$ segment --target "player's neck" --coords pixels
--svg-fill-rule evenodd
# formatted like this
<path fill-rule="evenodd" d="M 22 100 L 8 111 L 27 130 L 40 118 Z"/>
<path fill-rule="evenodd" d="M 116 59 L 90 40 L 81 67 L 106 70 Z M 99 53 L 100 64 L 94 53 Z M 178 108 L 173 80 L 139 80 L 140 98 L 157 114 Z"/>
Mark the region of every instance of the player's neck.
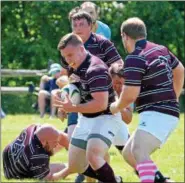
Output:
<path fill-rule="evenodd" d="M 88 36 L 87 35 L 86 39 L 83 39 L 83 43 L 85 44 L 89 39 L 91 35 L 92 32 L 90 32 Z"/>

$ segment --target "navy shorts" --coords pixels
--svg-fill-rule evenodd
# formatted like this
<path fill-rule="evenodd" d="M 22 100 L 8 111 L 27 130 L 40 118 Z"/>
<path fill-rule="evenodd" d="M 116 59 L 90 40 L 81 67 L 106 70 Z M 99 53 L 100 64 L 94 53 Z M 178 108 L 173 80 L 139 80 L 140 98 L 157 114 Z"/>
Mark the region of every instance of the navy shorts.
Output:
<path fill-rule="evenodd" d="M 71 112 L 73 113 L 69 113 L 68 116 L 68 123 L 67 121 L 68 126 L 72 125 L 76 125 L 78 121 L 78 113 Z"/>

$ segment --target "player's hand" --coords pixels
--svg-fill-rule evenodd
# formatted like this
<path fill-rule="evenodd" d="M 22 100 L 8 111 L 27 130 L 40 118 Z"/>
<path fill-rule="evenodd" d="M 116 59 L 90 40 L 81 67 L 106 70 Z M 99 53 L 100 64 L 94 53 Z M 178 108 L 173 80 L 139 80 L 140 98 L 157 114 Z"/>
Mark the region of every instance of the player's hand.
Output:
<path fill-rule="evenodd" d="M 117 106 L 117 102 L 113 102 L 115 103 L 111 103 L 110 108 L 111 113 L 114 114 L 119 112 L 119 108 Z"/>
<path fill-rule="evenodd" d="M 73 82 L 79 82 L 80 81 L 80 77 L 74 74 L 73 74 L 69 77 L 69 81 L 72 83 Z"/>
<path fill-rule="evenodd" d="M 74 110 L 74 106 L 71 102 L 68 95 L 67 95 L 64 102 L 63 100 L 62 102 L 61 98 L 60 98 L 56 96 L 54 102 L 54 106 L 60 108 L 60 110 L 67 112 L 77 112 Z"/>

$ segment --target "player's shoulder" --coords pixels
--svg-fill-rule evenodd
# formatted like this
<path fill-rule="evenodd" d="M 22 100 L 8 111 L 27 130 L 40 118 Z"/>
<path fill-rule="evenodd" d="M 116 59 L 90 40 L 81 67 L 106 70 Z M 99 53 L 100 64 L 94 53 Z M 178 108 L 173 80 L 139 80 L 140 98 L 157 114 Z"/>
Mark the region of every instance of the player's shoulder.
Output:
<path fill-rule="evenodd" d="M 106 65 L 100 58 L 96 56 L 91 54 L 91 60 L 89 68 L 90 67 L 95 67 L 99 65 L 99 66 L 103 67 L 107 66 Z"/>
<path fill-rule="evenodd" d="M 124 63 L 124 70 L 126 70 L 126 68 L 131 67 L 140 67 L 145 68 L 147 63 L 147 60 L 145 56 L 141 54 L 139 54 L 135 52 L 132 53 L 126 56 Z"/>
<path fill-rule="evenodd" d="M 104 43 L 110 43 L 110 42 L 107 38 L 100 34 L 94 33 L 92 33 L 92 36 L 95 42 L 101 45 Z"/>
<path fill-rule="evenodd" d="M 168 50 L 168 48 L 166 46 L 152 42 L 151 41 L 147 41 L 147 45 L 146 46 L 145 51 L 148 52 L 153 49 L 160 50 Z"/>
<path fill-rule="evenodd" d="M 103 71 L 108 70 L 108 68 L 106 64 L 99 58 L 93 55 L 91 55 L 91 61 L 89 66 L 87 70 L 87 74 L 91 74 L 93 72 L 94 73 L 98 73 Z"/>

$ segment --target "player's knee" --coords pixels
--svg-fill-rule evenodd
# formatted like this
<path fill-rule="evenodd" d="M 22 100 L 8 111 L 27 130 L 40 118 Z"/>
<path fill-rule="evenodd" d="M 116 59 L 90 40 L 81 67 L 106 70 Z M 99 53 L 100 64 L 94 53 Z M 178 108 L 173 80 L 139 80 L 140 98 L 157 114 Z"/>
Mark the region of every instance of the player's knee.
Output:
<path fill-rule="evenodd" d="M 71 173 L 78 173 L 78 165 L 77 167 L 76 163 L 72 163 L 68 162 L 68 172 Z"/>
<path fill-rule="evenodd" d="M 140 153 L 140 149 L 139 145 L 135 144 L 133 144 L 131 148 L 131 153 L 132 153 L 134 157 L 138 156 L 138 153 Z"/>
<path fill-rule="evenodd" d="M 145 152 L 145 148 L 140 146 L 139 144 L 133 144 L 132 148 L 131 149 L 131 153 L 134 157 L 137 162 L 144 161 L 144 160 L 149 158 L 149 154 L 148 154 L 146 150 Z"/>
<path fill-rule="evenodd" d="M 125 146 L 127 147 L 123 148 L 122 153 L 124 159 L 128 159 L 129 155 L 131 154 L 131 150 L 129 146 Z"/>
<path fill-rule="evenodd" d="M 72 164 L 69 163 L 68 167 L 70 175 L 72 173 L 81 173 L 85 171 L 86 167 L 87 166 L 85 166 L 79 162 L 77 163 L 70 163 Z"/>
<path fill-rule="evenodd" d="M 89 163 L 92 165 L 97 163 L 98 156 L 94 153 L 87 153 L 87 158 Z"/>
<path fill-rule="evenodd" d="M 95 152 L 95 147 L 93 148 L 88 148 L 87 153 L 87 157 L 88 161 L 93 161 L 96 156 L 97 156 Z"/>
<path fill-rule="evenodd" d="M 92 164 L 96 164 L 98 160 L 101 156 L 101 154 L 102 154 L 100 149 L 97 145 L 97 147 L 89 147 L 87 151 L 87 158 L 91 165 Z"/>

